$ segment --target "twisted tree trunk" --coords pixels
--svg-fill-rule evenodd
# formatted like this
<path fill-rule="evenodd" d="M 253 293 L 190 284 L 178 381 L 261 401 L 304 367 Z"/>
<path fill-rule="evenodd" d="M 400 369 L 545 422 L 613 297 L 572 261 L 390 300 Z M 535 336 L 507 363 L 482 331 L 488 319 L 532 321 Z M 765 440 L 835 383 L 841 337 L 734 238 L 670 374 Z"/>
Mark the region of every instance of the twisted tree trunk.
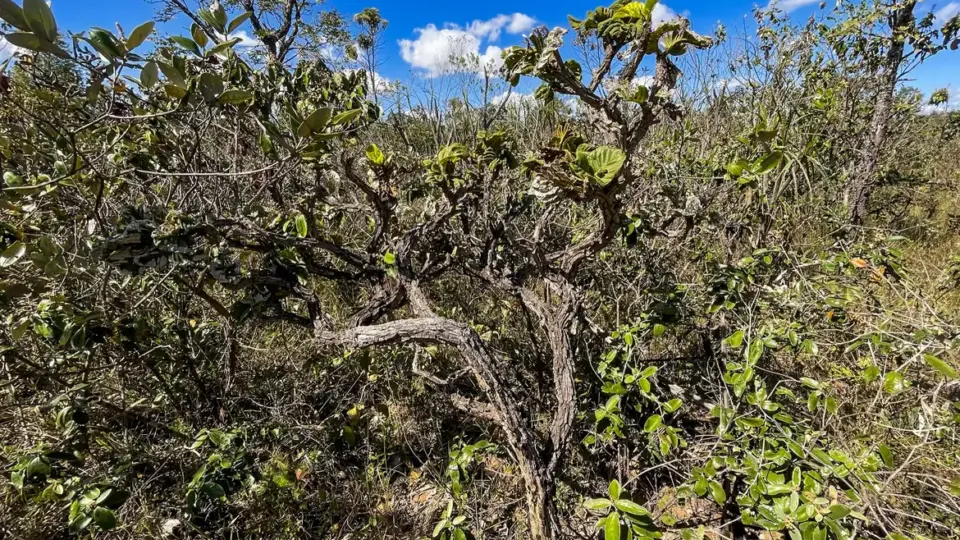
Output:
<path fill-rule="evenodd" d="M 538 451 L 535 432 L 522 421 L 518 405 L 499 377 L 492 353 L 483 341 L 469 325 L 448 319 L 431 315 L 426 317 L 399 320 L 375 325 L 357 327 L 338 332 L 317 331 L 316 336 L 323 345 L 339 345 L 358 348 L 407 343 L 427 343 L 447 345 L 457 349 L 497 411 L 499 422 L 514 454 L 524 483 L 531 538 L 538 540 L 554 539 L 555 508 L 552 499 L 551 481 L 547 464 Z M 416 286 L 411 294 L 419 303 L 424 301 L 422 294 Z M 417 312 L 428 312 L 424 302 L 417 308 Z"/>

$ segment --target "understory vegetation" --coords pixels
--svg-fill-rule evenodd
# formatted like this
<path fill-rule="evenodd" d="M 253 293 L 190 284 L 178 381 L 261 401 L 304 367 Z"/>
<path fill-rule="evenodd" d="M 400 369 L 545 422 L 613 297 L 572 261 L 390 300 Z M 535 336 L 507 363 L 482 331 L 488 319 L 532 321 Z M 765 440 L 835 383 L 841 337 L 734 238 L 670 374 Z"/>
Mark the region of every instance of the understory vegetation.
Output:
<path fill-rule="evenodd" d="M 182 35 L 164 36 L 151 21 L 136 28 L 67 32 L 43 0 L 0 0 L 4 36 L 23 53 L 0 70 L 0 482 L 0 538 L 139 538 L 744 539 L 924 539 L 960 537 L 960 120 L 949 88 L 926 96 L 910 86 L 913 69 L 935 55 L 956 55 L 960 18 L 939 22 L 911 0 L 846 2 L 797 24 L 775 10 L 757 10 L 750 33 L 692 28 L 684 17 L 654 23 L 655 0 L 615 3 L 570 18 L 567 28 L 536 28 L 493 69 L 465 57 L 446 95 L 434 85 L 381 85 L 376 72 L 387 22 L 371 7 L 350 20 L 309 0 L 225 0 L 197 10 L 178 0 L 162 0 L 157 20 L 186 21 Z M 243 26 L 260 42 L 249 50 L 228 36 Z M 345 52 L 335 60 L 320 52 L 332 46 Z"/>

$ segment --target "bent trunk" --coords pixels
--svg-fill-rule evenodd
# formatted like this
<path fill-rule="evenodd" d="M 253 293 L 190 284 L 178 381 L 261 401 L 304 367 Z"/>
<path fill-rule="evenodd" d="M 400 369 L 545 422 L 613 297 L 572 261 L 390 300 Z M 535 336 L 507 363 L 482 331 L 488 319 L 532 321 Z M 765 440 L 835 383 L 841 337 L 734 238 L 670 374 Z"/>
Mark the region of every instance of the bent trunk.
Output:
<path fill-rule="evenodd" d="M 325 345 L 340 345 L 359 348 L 406 343 L 431 343 L 448 345 L 458 350 L 497 411 L 499 421 L 517 461 L 524 483 L 531 538 L 535 540 L 552 540 L 554 533 L 555 510 L 552 498 L 552 480 L 548 468 L 538 451 L 535 434 L 521 419 L 518 406 L 500 380 L 492 353 L 480 337 L 467 325 L 452 320 L 434 316 L 400 320 L 376 325 L 362 326 L 338 332 L 318 331 L 315 336 Z"/>

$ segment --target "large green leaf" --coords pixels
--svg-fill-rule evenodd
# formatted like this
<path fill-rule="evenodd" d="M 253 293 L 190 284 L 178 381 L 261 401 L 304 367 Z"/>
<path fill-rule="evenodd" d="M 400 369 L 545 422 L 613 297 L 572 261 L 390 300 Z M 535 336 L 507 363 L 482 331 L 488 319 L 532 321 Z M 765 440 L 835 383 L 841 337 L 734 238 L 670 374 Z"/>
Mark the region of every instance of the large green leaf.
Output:
<path fill-rule="evenodd" d="M 183 48 L 193 53 L 198 56 L 202 56 L 201 50 L 199 46 L 193 39 L 183 36 L 173 36 L 169 38 Z"/>
<path fill-rule="evenodd" d="M 235 30 L 252 16 L 253 12 L 248 11 L 240 15 L 230 22 L 227 29 L 227 33 L 231 33 Z"/>
<path fill-rule="evenodd" d="M 923 357 L 927 364 L 935 370 L 949 379 L 957 379 L 958 375 L 957 371 L 951 366 L 939 358 L 933 355 L 925 354 Z"/>
<path fill-rule="evenodd" d="M 126 42 L 126 47 L 129 52 L 141 45 L 149 36 L 153 31 L 156 24 L 152 21 L 148 21 L 135 28 L 127 39 Z"/>
<path fill-rule="evenodd" d="M 577 165 L 583 170 L 588 173 L 597 184 L 604 186 L 608 184 L 616 177 L 623 165 L 626 159 L 626 155 L 620 150 L 616 148 L 605 146 L 600 146 L 591 151 L 587 151 L 582 147 L 577 150 Z"/>
<path fill-rule="evenodd" d="M 114 513 L 110 509 L 103 507 L 97 507 L 93 513 L 93 519 L 97 526 L 104 530 L 110 530 L 116 527 L 116 518 Z"/>
<path fill-rule="evenodd" d="M 584 507 L 590 510 L 605 510 L 611 507 L 613 503 L 609 499 L 603 498 L 596 498 L 592 499 L 588 499 L 584 501 Z"/>
<path fill-rule="evenodd" d="M 146 89 L 151 88 L 156 85 L 159 80 L 158 65 L 152 61 L 146 63 L 141 70 L 140 79 L 141 86 Z"/>
<path fill-rule="evenodd" d="M 612 513 L 605 519 L 604 532 L 604 536 L 605 540 L 620 540 L 621 528 L 619 517 L 616 513 Z"/>
<path fill-rule="evenodd" d="M 298 130 L 300 136 L 306 137 L 312 134 L 321 132 L 329 123 L 333 112 L 332 108 L 324 107 L 314 111 L 304 119 Z"/>
<path fill-rule="evenodd" d="M 240 104 L 248 101 L 253 98 L 253 94 L 248 91 L 237 89 L 233 89 L 223 92 L 217 99 L 218 103 L 225 104 Z"/>
<path fill-rule="evenodd" d="M 26 245 L 19 241 L 13 243 L 0 254 L 0 267 L 7 267 L 11 266 L 17 262 L 26 254 L 27 250 Z"/>
<path fill-rule="evenodd" d="M 617 479 L 613 479 L 610 483 L 608 487 L 608 492 L 610 496 L 611 500 L 615 501 L 620 498 L 621 490 L 621 486 Z"/>
<path fill-rule="evenodd" d="M 754 163 L 752 170 L 753 173 L 758 174 L 764 174 L 773 170 L 779 165 L 783 157 L 782 152 L 776 150 L 769 153 L 765 156 Z"/>
<path fill-rule="evenodd" d="M 650 515 L 649 511 L 640 505 L 632 501 L 625 499 L 619 499 L 614 503 L 619 510 L 635 516 L 641 516 Z"/>
<path fill-rule="evenodd" d="M 24 0 L 23 7 L 23 13 L 27 24 L 33 32 L 47 41 L 52 43 L 56 43 L 58 39 L 58 28 L 53 14 L 49 6 L 45 0 Z"/>
<path fill-rule="evenodd" d="M 0 19 L 2 19 L 9 24 L 20 30 L 26 31 L 30 31 L 31 29 L 24 16 L 23 9 L 11 0 L 0 0 Z"/>

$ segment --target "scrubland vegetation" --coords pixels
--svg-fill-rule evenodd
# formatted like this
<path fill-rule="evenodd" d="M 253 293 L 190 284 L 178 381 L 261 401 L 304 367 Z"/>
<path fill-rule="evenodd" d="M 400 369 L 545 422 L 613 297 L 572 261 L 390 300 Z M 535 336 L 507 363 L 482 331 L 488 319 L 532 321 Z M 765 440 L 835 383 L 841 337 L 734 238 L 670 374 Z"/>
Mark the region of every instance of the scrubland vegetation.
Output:
<path fill-rule="evenodd" d="M 399 538 L 928 539 L 960 536 L 960 355 L 960 113 L 951 110 L 951 89 L 925 95 L 910 86 L 911 70 L 934 55 L 957 55 L 959 21 L 922 16 L 916 1 L 844 3 L 797 25 L 775 10 L 757 10 L 754 31 L 693 28 L 682 18 L 653 24 L 654 1 L 615 3 L 571 17 L 568 28 L 536 28 L 521 46 L 504 50 L 501 69 L 473 69 L 452 86 L 381 85 L 375 74 L 385 20 L 372 8 L 349 20 L 306 0 L 225 1 L 200 10 L 167 0 L 159 17 L 178 16 L 190 26 L 171 38 L 147 23 L 137 28 L 67 32 L 42 0 L 0 1 L 6 40 L 24 51 L 0 77 L 0 304 L 3 314 L 0 332 L 0 538 Z M 241 51 L 227 37 L 242 24 L 252 26 L 260 45 Z M 330 60 L 320 50 L 345 45 L 346 58 Z"/>

